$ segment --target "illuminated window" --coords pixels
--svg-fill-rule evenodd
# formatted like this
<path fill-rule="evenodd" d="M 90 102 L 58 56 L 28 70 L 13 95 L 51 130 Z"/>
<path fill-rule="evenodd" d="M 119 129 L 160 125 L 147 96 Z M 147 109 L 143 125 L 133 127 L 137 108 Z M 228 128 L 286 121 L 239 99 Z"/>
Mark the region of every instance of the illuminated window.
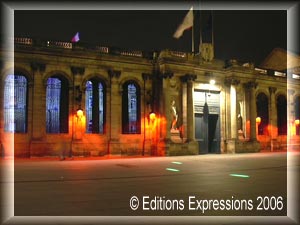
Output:
<path fill-rule="evenodd" d="M 300 119 L 300 96 L 297 96 L 295 99 L 295 119 Z M 300 135 L 300 125 L 297 125 L 296 128 L 296 135 Z"/>
<path fill-rule="evenodd" d="M 5 80 L 4 89 L 4 132 L 21 133 L 27 133 L 27 79 L 22 75 L 8 75 Z"/>
<path fill-rule="evenodd" d="M 140 129 L 140 89 L 138 85 L 134 82 L 132 81 L 128 81 L 130 82 L 126 82 L 123 86 L 122 107 L 122 129 L 123 133 L 132 134 L 137 134 L 141 132 Z"/>
<path fill-rule="evenodd" d="M 67 80 L 61 77 L 52 77 L 47 79 L 46 96 L 46 133 L 68 133 L 68 87 L 69 89 Z"/>
<path fill-rule="evenodd" d="M 286 77 L 286 73 L 275 71 L 274 74 L 275 76 Z"/>
<path fill-rule="evenodd" d="M 87 120 L 86 127 L 86 132 L 89 133 L 104 133 L 105 131 L 105 94 L 103 82 L 102 82 L 95 79 L 87 81 L 86 86 L 86 94 L 85 92 L 86 98 L 86 122 Z"/>
<path fill-rule="evenodd" d="M 268 97 L 263 93 L 259 93 L 261 94 L 258 94 L 256 103 L 257 105 L 257 117 L 261 117 L 261 121 L 259 125 L 258 126 L 258 135 L 268 135 L 269 114 L 268 103 Z"/>
<path fill-rule="evenodd" d="M 256 71 L 262 74 L 267 74 L 267 70 L 262 69 L 258 68 L 255 68 Z"/>
<path fill-rule="evenodd" d="M 285 96 L 283 95 L 279 95 L 277 98 L 277 118 L 278 134 L 281 135 L 286 135 L 287 133 L 287 101 Z"/>
<path fill-rule="evenodd" d="M 292 74 L 292 78 L 296 79 L 300 79 L 300 75 L 296 74 Z"/>

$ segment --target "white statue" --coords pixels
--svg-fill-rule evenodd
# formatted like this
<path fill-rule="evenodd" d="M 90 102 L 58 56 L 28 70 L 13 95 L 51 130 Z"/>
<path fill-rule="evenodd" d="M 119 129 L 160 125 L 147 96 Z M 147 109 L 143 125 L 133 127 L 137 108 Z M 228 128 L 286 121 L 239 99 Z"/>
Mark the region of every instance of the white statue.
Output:
<path fill-rule="evenodd" d="M 171 130 L 177 130 L 176 123 L 177 125 L 178 115 L 176 109 L 175 103 L 174 99 L 171 103 L 171 113 L 172 119 Z"/>

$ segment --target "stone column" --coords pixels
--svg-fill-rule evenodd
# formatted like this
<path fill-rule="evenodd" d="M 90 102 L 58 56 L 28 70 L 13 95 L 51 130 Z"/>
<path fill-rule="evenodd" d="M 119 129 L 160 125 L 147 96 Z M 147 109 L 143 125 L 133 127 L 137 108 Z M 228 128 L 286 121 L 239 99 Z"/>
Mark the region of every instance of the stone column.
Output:
<path fill-rule="evenodd" d="M 236 93 L 236 88 L 235 86 L 231 84 L 230 89 L 230 93 L 231 105 L 230 109 L 231 121 L 231 139 L 236 139 L 237 137 L 237 122 L 236 105 L 237 98 Z"/>
<path fill-rule="evenodd" d="M 237 139 L 237 112 L 236 114 L 237 108 L 237 93 L 236 89 L 237 85 L 241 82 L 239 80 L 232 78 L 230 81 L 230 104 L 231 124 L 231 139 Z"/>
<path fill-rule="evenodd" d="M 195 141 L 195 129 L 194 112 L 194 103 L 193 99 L 194 89 L 194 80 L 196 79 L 196 75 L 188 74 L 186 75 L 187 85 L 187 140 L 188 142 L 192 142 Z"/>
<path fill-rule="evenodd" d="M 170 95 L 170 80 L 173 76 L 173 74 L 172 72 L 169 72 L 162 74 L 163 80 L 163 89 L 164 107 L 164 111 L 166 122 L 165 133 L 166 131 L 165 135 L 163 135 L 167 143 L 170 142 L 170 137 L 171 121 L 170 106 L 171 102 Z M 164 131 L 161 133 L 164 134 Z"/>
<path fill-rule="evenodd" d="M 110 108 L 109 131 L 109 139 L 108 154 L 121 154 L 119 143 L 119 133 L 121 133 L 121 120 L 122 108 L 120 100 L 119 80 L 118 82 L 118 80 L 121 74 L 121 71 L 113 70 L 108 70 L 108 74 L 110 78 L 110 100 L 109 104 Z"/>
<path fill-rule="evenodd" d="M 230 135 L 227 137 L 229 137 L 227 140 L 227 152 L 233 153 L 236 152 L 237 144 L 236 146 L 237 140 L 237 131 L 238 133 L 237 126 L 237 95 L 236 88 L 240 81 L 233 77 L 232 77 L 225 79 L 225 84 L 228 88 L 229 86 L 229 93 L 228 99 L 230 104 L 228 112 L 230 113 L 229 120 L 230 118 Z"/>
<path fill-rule="evenodd" d="M 192 74 L 186 74 L 180 78 L 183 84 L 182 85 L 182 97 L 183 117 L 183 124 L 186 129 L 186 131 L 183 135 L 184 139 L 188 141 L 188 142 L 192 142 L 195 141 L 195 128 L 194 113 L 194 109 L 193 92 L 194 94 L 193 82 L 196 80 L 197 76 Z"/>
<path fill-rule="evenodd" d="M 250 90 L 250 140 L 253 141 L 257 141 L 256 130 L 256 119 L 257 115 L 256 102 L 255 90 L 257 86 L 257 83 L 255 82 L 248 82 L 247 85 Z"/>
<path fill-rule="evenodd" d="M 182 86 L 183 94 L 182 99 L 183 112 L 183 124 L 185 128 L 186 126 L 186 131 L 184 135 L 184 139 L 187 143 L 185 146 L 190 153 L 195 154 L 199 154 L 199 148 L 198 143 L 195 139 L 195 125 L 194 104 L 194 98 L 193 100 L 194 92 L 194 82 L 197 78 L 197 76 L 193 74 L 187 74 L 181 77 L 181 81 L 183 82 L 183 88 Z"/>
<path fill-rule="evenodd" d="M 271 151 L 273 151 L 276 147 L 276 139 L 278 135 L 277 118 L 277 111 L 276 104 L 275 93 L 277 89 L 278 88 L 273 87 L 269 87 L 270 101 L 269 115 L 270 129 L 271 147 Z"/>
<path fill-rule="evenodd" d="M 182 75 L 181 79 L 182 83 L 182 117 L 183 131 L 182 136 L 183 142 L 186 142 L 187 140 L 187 130 L 186 130 L 188 125 L 187 124 L 187 82 L 184 75 L 183 77 Z"/>

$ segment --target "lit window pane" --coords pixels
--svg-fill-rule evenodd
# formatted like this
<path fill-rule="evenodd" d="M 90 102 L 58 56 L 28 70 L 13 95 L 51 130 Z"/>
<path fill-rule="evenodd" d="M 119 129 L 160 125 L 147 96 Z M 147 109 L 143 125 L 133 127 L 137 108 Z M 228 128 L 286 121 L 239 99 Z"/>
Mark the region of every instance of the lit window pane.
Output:
<path fill-rule="evenodd" d="M 93 128 L 92 120 L 92 116 L 93 98 L 93 92 L 92 83 L 91 81 L 87 81 L 86 86 L 86 91 L 85 95 L 86 99 L 86 122 L 87 120 L 86 126 L 87 124 L 86 132 L 88 133 L 92 133 L 92 126 Z"/>
<path fill-rule="evenodd" d="M 103 133 L 104 131 L 104 100 L 103 91 L 103 87 L 102 83 L 99 83 L 98 87 L 99 93 L 99 133 Z"/>
<path fill-rule="evenodd" d="M 20 75 L 8 75 L 5 80 L 4 91 L 4 128 L 5 132 L 25 133 L 27 128 L 26 125 L 27 125 L 26 121 L 27 115 L 27 81 L 25 77 Z"/>
<path fill-rule="evenodd" d="M 133 84 L 129 84 L 128 87 L 128 107 L 129 125 L 129 133 L 136 133 L 137 129 L 137 97 L 136 88 Z"/>
<path fill-rule="evenodd" d="M 47 82 L 46 97 L 46 124 L 47 122 L 46 129 L 47 133 L 60 133 L 60 103 L 61 87 L 61 83 L 60 79 L 56 78 L 48 78 Z"/>
<path fill-rule="evenodd" d="M 86 117 L 87 121 L 86 128 L 86 133 L 104 133 L 104 91 L 103 84 L 98 81 L 95 80 L 91 81 L 87 81 L 86 86 L 86 100 L 85 98 L 86 106 Z"/>

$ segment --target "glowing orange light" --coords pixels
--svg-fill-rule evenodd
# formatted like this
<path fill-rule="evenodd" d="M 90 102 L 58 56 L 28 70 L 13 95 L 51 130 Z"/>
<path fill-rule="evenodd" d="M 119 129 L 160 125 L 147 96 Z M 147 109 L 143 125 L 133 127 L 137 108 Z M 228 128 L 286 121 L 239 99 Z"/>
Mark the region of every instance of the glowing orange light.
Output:
<path fill-rule="evenodd" d="M 149 116 L 151 121 L 152 121 L 156 118 L 156 114 L 153 112 L 151 112 Z"/>
<path fill-rule="evenodd" d="M 77 117 L 81 118 L 83 115 L 83 110 L 79 108 L 77 111 Z"/>
<path fill-rule="evenodd" d="M 259 124 L 261 123 L 261 117 L 257 117 L 256 119 L 256 123 Z"/>
<path fill-rule="evenodd" d="M 300 122 L 300 120 L 298 119 L 295 120 L 295 125 L 298 126 L 299 126 Z"/>

